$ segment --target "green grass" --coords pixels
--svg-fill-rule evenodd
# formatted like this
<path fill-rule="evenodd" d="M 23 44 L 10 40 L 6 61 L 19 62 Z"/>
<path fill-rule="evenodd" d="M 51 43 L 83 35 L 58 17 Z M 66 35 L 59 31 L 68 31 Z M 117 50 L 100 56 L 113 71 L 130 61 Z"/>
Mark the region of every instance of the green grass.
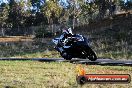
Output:
<path fill-rule="evenodd" d="M 54 47 L 53 44 L 46 44 L 51 42 L 51 40 L 47 41 L 47 43 L 42 43 L 40 39 L 39 41 L 35 41 L 35 43 L 33 42 L 20 42 L 8 44 L 9 43 L 1 45 L 0 46 L 0 57 L 3 58 L 10 57 L 27 58 L 59 58 L 61 57 L 59 53 L 52 47 Z M 90 47 L 95 51 L 98 57 L 108 58 L 117 59 L 130 59 L 132 58 L 131 45 L 126 45 L 128 44 L 124 41 L 120 42 L 114 41 L 116 42 L 109 42 L 113 40 L 109 40 L 109 41 L 106 39 L 100 39 L 96 40 L 92 40 Z"/>
<path fill-rule="evenodd" d="M 89 38 L 90 38 L 91 44 L 92 49 L 96 52 L 99 57 L 105 57 L 115 59 L 132 59 L 132 28 L 132 15 L 129 16 L 131 17 L 122 17 L 118 16 L 113 18 L 114 19 L 107 19 L 97 22 L 90 23 L 89 25 L 86 25 L 78 27 L 74 30 L 72 30 L 76 33 L 78 33 L 84 35 Z"/>
<path fill-rule="evenodd" d="M 49 45 L 41 42 L 41 40 L 37 41 L 36 40 L 32 42 L 18 42 L 4 43 L 0 44 L 0 56 L 1 58 L 12 57 L 27 58 L 48 58 L 46 57 L 50 58 L 54 58 L 52 57 L 58 58 L 60 57 L 59 53 L 55 51 L 56 50 L 52 47 L 54 47 L 53 45 Z M 47 41 L 48 44 L 50 41 Z"/>
<path fill-rule="evenodd" d="M 12 58 L 62 58 L 59 53 L 55 51 L 50 51 L 46 50 L 42 52 L 26 53 L 25 51 L 23 54 L 20 54 L 9 57 Z"/>
<path fill-rule="evenodd" d="M 8 87 L 11 88 L 81 88 L 79 87 L 84 88 L 131 88 L 132 86 L 132 82 L 128 84 L 86 84 L 82 86 L 78 85 L 76 82 L 76 74 L 77 76 L 76 67 L 78 65 L 74 64 L 61 62 L 53 62 L 49 63 L 45 62 L 29 61 L 0 61 L 0 88 Z M 104 66 L 88 65 L 84 65 L 82 66 L 86 69 L 86 73 L 93 74 L 130 74 L 132 77 L 132 67 L 120 66 L 110 67 L 112 66 Z"/>

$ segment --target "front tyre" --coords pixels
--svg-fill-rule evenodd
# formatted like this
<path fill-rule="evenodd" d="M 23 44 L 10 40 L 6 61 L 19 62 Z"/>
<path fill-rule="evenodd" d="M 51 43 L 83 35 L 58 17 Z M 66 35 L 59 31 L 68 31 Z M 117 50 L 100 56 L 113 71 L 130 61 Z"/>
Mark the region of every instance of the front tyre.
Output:
<path fill-rule="evenodd" d="M 96 55 L 92 50 L 88 56 L 88 59 L 92 61 L 96 61 L 97 60 L 97 56 Z"/>
<path fill-rule="evenodd" d="M 87 50 L 87 58 L 92 61 L 96 61 L 97 59 L 97 57 L 94 51 L 89 47 Z"/>

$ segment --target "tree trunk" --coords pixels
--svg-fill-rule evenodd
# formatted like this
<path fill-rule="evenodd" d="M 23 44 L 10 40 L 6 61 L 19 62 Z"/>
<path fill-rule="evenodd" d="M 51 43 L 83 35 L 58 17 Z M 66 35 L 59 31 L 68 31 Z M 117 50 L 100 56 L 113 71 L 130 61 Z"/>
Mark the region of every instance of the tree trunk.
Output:
<path fill-rule="evenodd" d="M 73 30 L 75 27 L 75 16 L 73 19 Z"/>
<path fill-rule="evenodd" d="M 2 29 L 2 35 L 4 38 L 5 35 L 5 31 L 3 27 Z"/>

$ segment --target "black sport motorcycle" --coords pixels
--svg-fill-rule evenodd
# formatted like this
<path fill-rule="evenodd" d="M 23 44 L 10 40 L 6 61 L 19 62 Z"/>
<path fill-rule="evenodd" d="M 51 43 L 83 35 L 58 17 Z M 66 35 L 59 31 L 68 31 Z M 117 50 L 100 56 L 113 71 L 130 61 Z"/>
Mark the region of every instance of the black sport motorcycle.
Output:
<path fill-rule="evenodd" d="M 61 41 L 61 39 L 59 38 L 52 39 L 52 41 L 56 44 L 55 48 L 59 53 L 60 51 L 60 54 L 63 58 L 67 60 L 71 60 L 73 58 L 81 58 L 85 59 L 87 58 L 92 61 L 98 60 L 97 59 L 97 57 L 95 53 L 89 46 L 87 41 L 88 41 L 84 36 L 77 34 L 76 34 L 72 35 L 72 36 L 65 39 L 66 40 Z"/>

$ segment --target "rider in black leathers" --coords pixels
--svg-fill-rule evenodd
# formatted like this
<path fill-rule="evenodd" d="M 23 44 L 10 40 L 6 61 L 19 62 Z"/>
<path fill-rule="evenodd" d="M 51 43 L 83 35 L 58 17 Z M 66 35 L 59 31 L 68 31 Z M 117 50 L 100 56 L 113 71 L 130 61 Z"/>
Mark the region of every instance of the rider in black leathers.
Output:
<path fill-rule="evenodd" d="M 60 36 L 59 41 L 57 47 L 55 47 L 59 51 L 63 52 L 64 50 L 63 48 L 65 48 L 67 43 L 68 43 L 66 42 L 68 37 L 72 37 L 73 34 L 72 34 L 72 31 L 71 28 L 64 28 L 62 29 L 62 35 Z M 58 48 L 57 47 L 58 47 Z M 58 49 L 59 49 L 59 50 Z"/>

